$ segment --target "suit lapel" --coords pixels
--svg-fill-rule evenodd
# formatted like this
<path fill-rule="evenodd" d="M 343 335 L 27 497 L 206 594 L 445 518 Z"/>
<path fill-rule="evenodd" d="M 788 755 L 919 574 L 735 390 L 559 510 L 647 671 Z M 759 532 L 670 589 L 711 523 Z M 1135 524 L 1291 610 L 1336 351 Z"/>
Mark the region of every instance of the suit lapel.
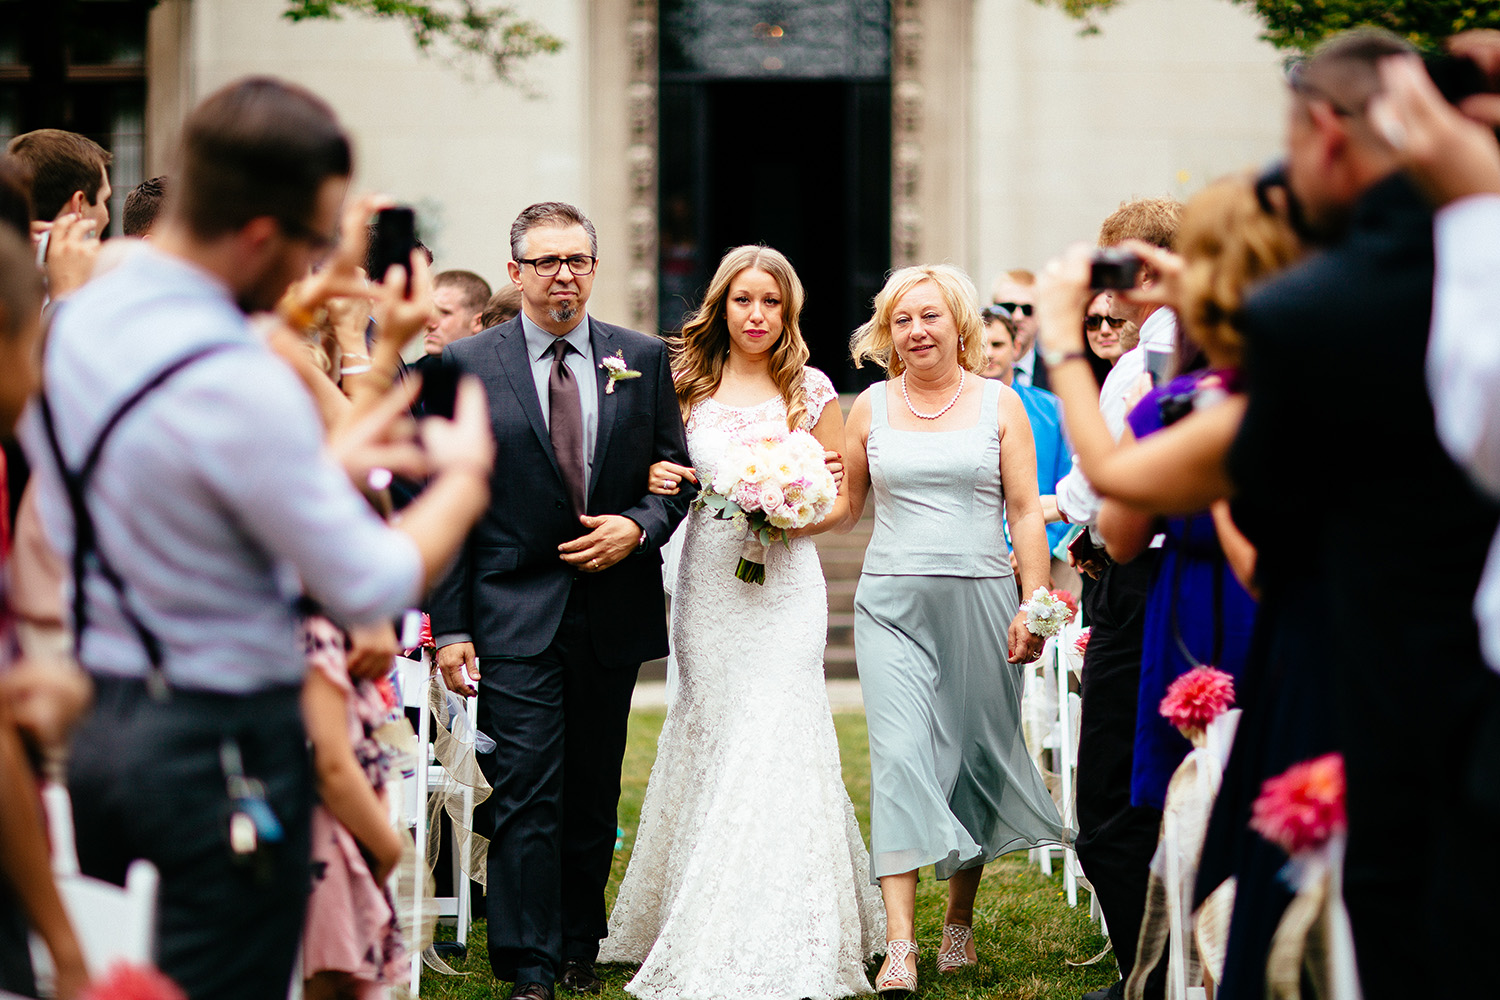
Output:
<path fill-rule="evenodd" d="M 615 419 L 618 406 L 618 393 L 607 393 L 609 382 L 608 375 L 602 364 L 603 359 L 611 352 L 612 335 L 590 316 L 590 333 L 597 388 L 598 414 L 598 424 L 589 487 L 590 499 L 596 490 Z"/>
<path fill-rule="evenodd" d="M 550 434 L 543 416 L 533 376 L 523 328 L 518 316 L 512 328 L 502 334 L 496 346 L 500 364 L 510 383 L 511 387 L 554 470 L 561 480 L 561 475 L 552 446 Z"/>

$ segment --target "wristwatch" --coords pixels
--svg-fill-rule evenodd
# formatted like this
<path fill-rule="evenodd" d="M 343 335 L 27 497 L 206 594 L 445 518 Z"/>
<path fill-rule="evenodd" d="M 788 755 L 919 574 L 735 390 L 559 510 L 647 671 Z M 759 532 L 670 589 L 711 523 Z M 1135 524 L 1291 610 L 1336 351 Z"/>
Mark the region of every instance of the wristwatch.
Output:
<path fill-rule="evenodd" d="M 1050 368 L 1074 359 L 1086 359 L 1088 354 L 1082 349 L 1070 351 L 1051 351 L 1040 348 L 1038 352 L 1045 365 Z"/>

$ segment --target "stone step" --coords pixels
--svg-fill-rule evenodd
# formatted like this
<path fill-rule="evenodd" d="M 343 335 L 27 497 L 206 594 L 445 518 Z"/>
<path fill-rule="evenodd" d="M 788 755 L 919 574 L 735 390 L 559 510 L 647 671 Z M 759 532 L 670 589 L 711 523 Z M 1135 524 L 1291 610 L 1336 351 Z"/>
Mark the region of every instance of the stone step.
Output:
<path fill-rule="evenodd" d="M 865 553 L 864 549 L 827 549 L 819 551 L 819 557 L 825 577 L 830 581 L 837 579 L 857 579 L 862 567 Z"/>
<path fill-rule="evenodd" d="M 844 647 L 836 647 L 831 645 L 825 650 L 824 667 L 825 677 L 831 679 L 836 678 L 841 679 L 854 678 L 858 676 L 852 646 Z"/>
<path fill-rule="evenodd" d="M 857 576 L 847 578 L 830 578 L 827 585 L 828 589 L 828 598 L 830 615 L 838 613 L 852 613 L 854 604 L 854 596 L 858 581 Z"/>
<path fill-rule="evenodd" d="M 846 647 L 852 648 L 853 642 L 854 613 L 850 612 L 830 612 L 828 626 L 828 643 L 829 647 L 841 648 Z"/>

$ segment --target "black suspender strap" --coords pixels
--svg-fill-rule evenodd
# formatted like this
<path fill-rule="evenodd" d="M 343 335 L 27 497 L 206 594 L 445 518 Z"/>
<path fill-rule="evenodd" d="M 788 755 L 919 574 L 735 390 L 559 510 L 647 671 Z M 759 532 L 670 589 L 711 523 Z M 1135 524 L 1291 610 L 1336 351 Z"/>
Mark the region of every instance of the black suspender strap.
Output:
<path fill-rule="evenodd" d="M 191 352 L 173 361 L 157 372 L 121 402 L 107 417 L 76 471 L 68 465 L 59 442 L 54 414 L 44 390 L 39 397 L 40 411 L 48 444 L 65 490 L 73 518 L 74 544 L 72 557 L 74 654 L 81 664 L 82 645 L 89 618 L 85 581 L 91 563 L 117 595 L 121 611 L 148 656 L 147 685 L 153 696 L 161 700 L 167 696 L 162 642 L 144 623 L 133 607 L 124 580 L 100 546 L 96 527 L 87 505 L 87 494 L 104 448 L 122 419 L 158 387 L 182 369 L 205 357 L 238 345 L 219 342 Z"/>

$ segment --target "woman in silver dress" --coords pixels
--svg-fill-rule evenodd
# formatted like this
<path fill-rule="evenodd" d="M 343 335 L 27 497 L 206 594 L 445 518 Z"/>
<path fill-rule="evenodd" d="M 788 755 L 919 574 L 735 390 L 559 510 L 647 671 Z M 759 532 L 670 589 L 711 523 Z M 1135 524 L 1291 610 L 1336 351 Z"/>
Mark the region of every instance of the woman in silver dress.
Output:
<path fill-rule="evenodd" d="M 1007 519 L 1024 593 L 1045 585 L 1050 564 L 1036 484 L 1034 447 L 1024 406 L 1010 387 L 978 376 L 984 365 L 981 322 L 974 287 L 964 272 L 947 265 L 924 265 L 895 271 L 875 300 L 874 316 L 853 336 L 855 364 L 873 359 L 891 376 L 865 391 L 852 407 L 846 437 L 846 480 L 853 521 L 873 494 L 875 525 L 856 596 L 855 647 L 868 722 L 872 774 L 871 871 L 880 883 L 888 920 L 888 957 L 875 983 L 882 996 L 902 996 L 916 989 L 915 894 L 918 868 L 934 865 L 937 878 L 949 880 L 948 906 L 937 966 L 944 973 L 976 962 L 971 915 L 984 863 L 1005 852 L 1065 840 L 1068 833 L 1026 749 L 1020 724 L 1021 665 L 1039 658 L 1045 641 L 1026 629 L 1001 521 Z"/>

